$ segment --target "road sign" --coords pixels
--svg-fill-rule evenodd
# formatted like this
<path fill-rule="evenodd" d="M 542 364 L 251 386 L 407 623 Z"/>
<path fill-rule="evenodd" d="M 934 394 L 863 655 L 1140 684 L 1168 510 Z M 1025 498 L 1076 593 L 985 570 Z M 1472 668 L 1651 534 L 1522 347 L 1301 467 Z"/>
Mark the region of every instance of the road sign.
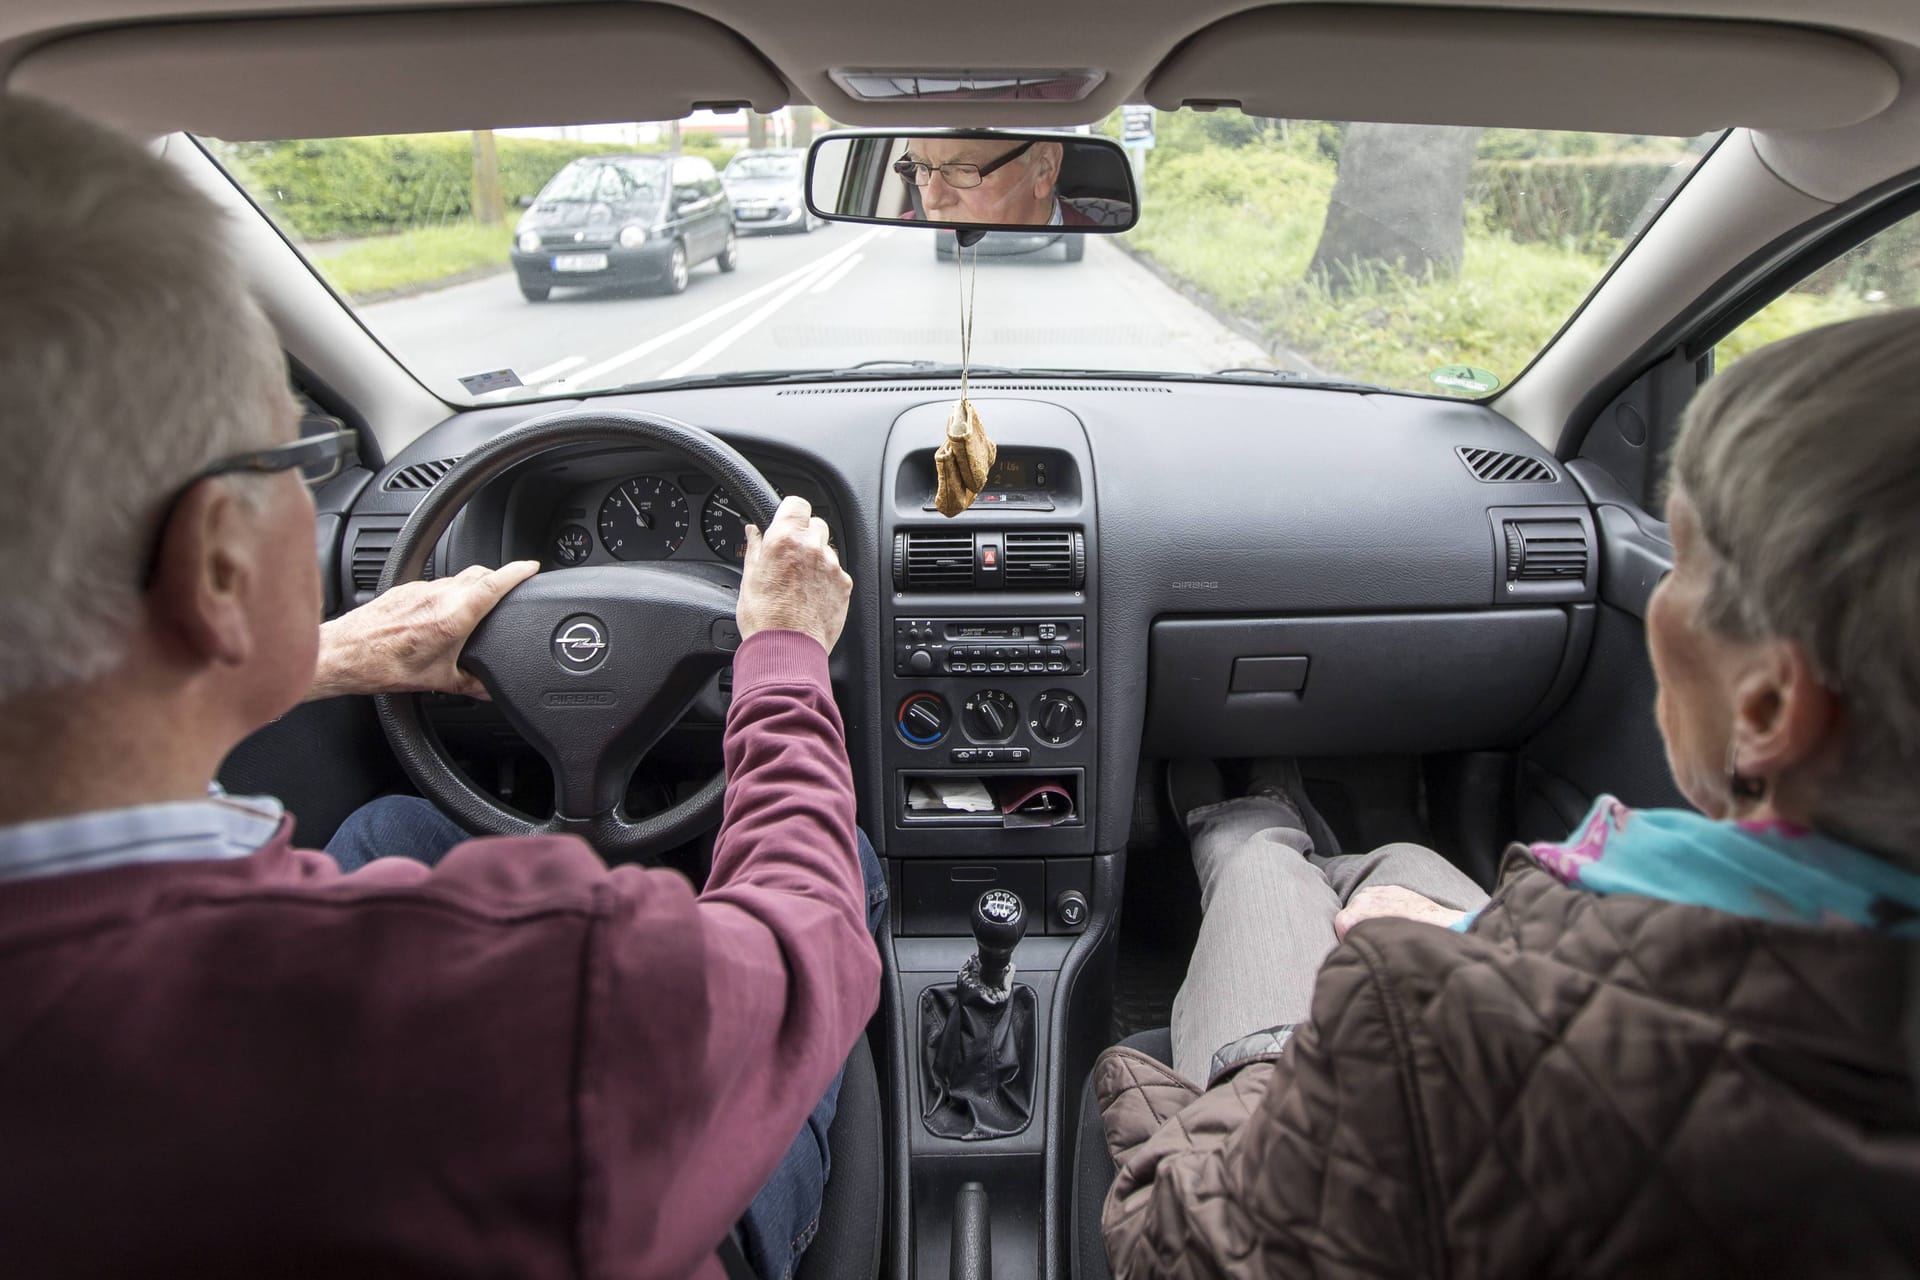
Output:
<path fill-rule="evenodd" d="M 1155 144 L 1155 109 L 1147 105 L 1127 105 L 1122 107 L 1122 123 L 1121 142 L 1130 148 L 1151 149 Z"/>

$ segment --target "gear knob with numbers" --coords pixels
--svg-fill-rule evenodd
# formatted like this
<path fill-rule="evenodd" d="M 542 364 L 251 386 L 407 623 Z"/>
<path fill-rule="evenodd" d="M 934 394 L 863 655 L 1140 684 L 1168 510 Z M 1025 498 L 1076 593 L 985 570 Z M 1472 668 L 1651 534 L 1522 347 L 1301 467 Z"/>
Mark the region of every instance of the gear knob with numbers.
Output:
<path fill-rule="evenodd" d="M 1005 889 L 992 889 L 984 893 L 976 904 L 971 922 L 979 963 L 980 980 L 989 988 L 997 988 L 1004 984 L 1014 949 L 1025 935 L 1028 921 L 1024 904 L 1017 894 Z"/>

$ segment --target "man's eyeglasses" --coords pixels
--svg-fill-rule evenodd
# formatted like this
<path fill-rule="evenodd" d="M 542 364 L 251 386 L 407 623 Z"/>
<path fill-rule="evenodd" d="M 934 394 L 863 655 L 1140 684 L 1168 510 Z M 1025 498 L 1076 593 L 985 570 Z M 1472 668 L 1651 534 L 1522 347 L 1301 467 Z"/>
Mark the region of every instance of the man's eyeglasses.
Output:
<path fill-rule="evenodd" d="M 335 419 L 311 414 L 302 421 L 303 430 L 314 427 L 333 427 L 281 446 L 233 455 L 216 461 L 201 469 L 176 489 L 161 513 L 159 525 L 161 539 L 182 497 L 203 480 L 228 474 L 269 473 L 298 469 L 309 489 L 339 475 L 347 457 L 357 453 L 357 433 Z M 155 541 L 143 580 L 146 586 L 153 585 L 160 552 L 159 539 Z"/>
<path fill-rule="evenodd" d="M 182 492 L 204 479 L 233 473 L 271 473 L 298 468 L 306 485 L 315 486 L 333 478 L 342 470 L 345 458 L 356 451 L 357 435 L 353 430 L 341 426 L 336 419 L 309 419 L 308 423 L 323 422 L 334 424 L 335 429 L 305 436 L 294 442 L 272 448 L 233 455 L 219 460 L 204 468 L 182 487 Z"/>
<path fill-rule="evenodd" d="M 985 165 L 950 163 L 936 166 L 904 156 L 893 164 L 894 171 L 907 181 L 918 187 L 928 186 L 933 171 L 938 170 L 947 185 L 957 189 L 969 189 L 979 186 L 985 178 L 1028 151 L 1036 143 L 1029 141 Z"/>

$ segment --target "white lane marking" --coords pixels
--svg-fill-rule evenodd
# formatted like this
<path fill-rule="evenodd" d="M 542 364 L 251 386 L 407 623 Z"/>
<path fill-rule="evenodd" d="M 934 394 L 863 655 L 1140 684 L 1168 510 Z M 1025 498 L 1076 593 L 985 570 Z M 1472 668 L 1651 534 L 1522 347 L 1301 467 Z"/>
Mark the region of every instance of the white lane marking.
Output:
<path fill-rule="evenodd" d="M 613 371 L 641 359 L 655 351 L 712 324 L 799 279 L 811 280 L 817 272 L 828 270 L 856 250 L 863 240 L 856 240 L 770 282 L 735 298 L 695 318 L 570 375 L 568 381 L 573 387 L 581 387 Z"/>
<path fill-rule="evenodd" d="M 809 293 L 816 295 L 823 294 L 829 291 L 864 260 L 864 254 L 857 253 L 843 262 L 828 275 L 820 279 L 810 288 Z"/>
<path fill-rule="evenodd" d="M 521 376 L 523 383 L 532 386 L 555 379 L 560 375 L 575 367 L 586 363 L 586 357 L 582 355 L 572 355 Z"/>
<path fill-rule="evenodd" d="M 694 353 L 658 376 L 670 379 L 694 372 L 775 313 L 804 290 L 836 269 L 836 265 L 823 258 L 817 272 L 796 282 L 755 311 L 715 337 Z M 850 251 L 872 239 L 878 232 L 869 232 L 845 247 Z"/>

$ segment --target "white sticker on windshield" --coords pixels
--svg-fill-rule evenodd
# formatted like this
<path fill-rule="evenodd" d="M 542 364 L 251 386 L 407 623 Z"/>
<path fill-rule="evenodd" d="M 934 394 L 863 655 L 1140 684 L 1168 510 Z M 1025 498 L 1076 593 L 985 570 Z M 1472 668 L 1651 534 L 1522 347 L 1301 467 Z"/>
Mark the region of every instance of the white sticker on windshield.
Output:
<path fill-rule="evenodd" d="M 521 387 L 523 383 L 516 373 L 509 368 L 460 377 L 458 380 L 470 395 L 477 396 L 507 389 Z"/>

